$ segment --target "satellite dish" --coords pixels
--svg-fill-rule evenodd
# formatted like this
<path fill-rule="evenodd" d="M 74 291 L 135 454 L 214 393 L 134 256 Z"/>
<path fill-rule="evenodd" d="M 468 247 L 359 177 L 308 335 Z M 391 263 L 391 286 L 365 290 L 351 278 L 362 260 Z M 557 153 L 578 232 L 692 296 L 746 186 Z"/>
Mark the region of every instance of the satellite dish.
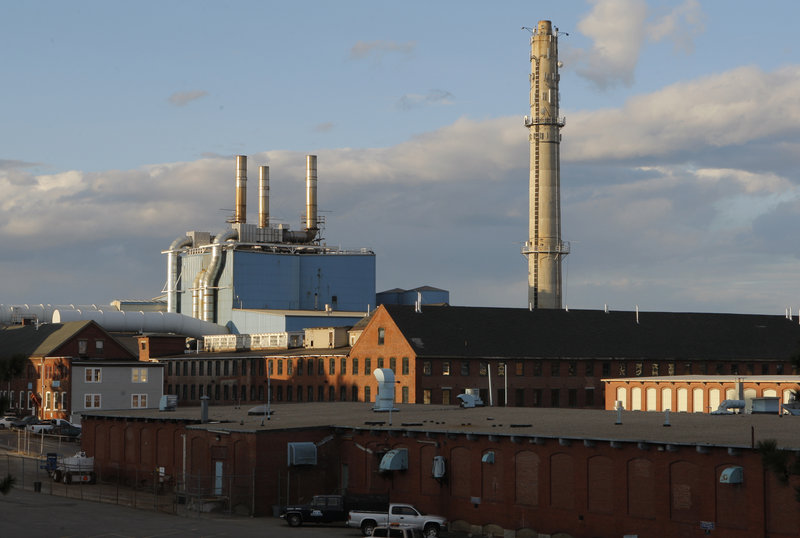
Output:
<path fill-rule="evenodd" d="M 561 68 L 564 66 L 563 62 L 559 61 L 558 60 L 557 65 L 560 69 Z"/>

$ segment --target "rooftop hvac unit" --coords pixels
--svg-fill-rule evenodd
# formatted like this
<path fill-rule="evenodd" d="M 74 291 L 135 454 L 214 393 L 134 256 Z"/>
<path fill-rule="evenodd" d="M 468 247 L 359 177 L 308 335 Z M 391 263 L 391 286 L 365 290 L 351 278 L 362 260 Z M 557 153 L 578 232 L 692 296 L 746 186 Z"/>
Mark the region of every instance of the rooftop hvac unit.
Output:
<path fill-rule="evenodd" d="M 288 460 L 287 462 L 288 466 L 309 465 L 317 465 L 317 448 L 315 444 L 311 442 L 291 442 L 287 444 L 288 448 Z"/>
<path fill-rule="evenodd" d="M 732 466 L 726 468 L 721 472 L 719 482 L 723 484 L 741 484 L 743 481 L 743 467 L 739 466 Z"/>
<path fill-rule="evenodd" d="M 400 448 L 398 449 L 392 449 L 385 454 L 381 460 L 379 467 L 379 471 L 387 471 L 408 470 L 408 450 L 405 448 Z"/>
<path fill-rule="evenodd" d="M 374 369 L 373 374 L 378 382 L 378 392 L 373 411 L 398 411 L 394 406 L 395 392 L 395 380 L 394 373 L 391 369 L 385 368 Z"/>
<path fill-rule="evenodd" d="M 177 395 L 162 395 L 160 399 L 159 407 L 159 411 L 174 411 L 177 406 Z"/>
<path fill-rule="evenodd" d="M 444 477 L 446 473 L 446 459 L 442 456 L 434 456 L 433 463 L 432 472 L 432 476 L 437 479 L 440 479 Z"/>

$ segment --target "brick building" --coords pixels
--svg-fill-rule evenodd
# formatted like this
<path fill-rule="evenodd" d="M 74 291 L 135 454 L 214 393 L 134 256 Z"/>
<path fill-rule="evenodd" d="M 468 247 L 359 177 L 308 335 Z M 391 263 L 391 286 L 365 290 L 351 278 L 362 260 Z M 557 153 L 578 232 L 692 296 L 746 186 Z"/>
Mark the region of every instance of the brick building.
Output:
<path fill-rule="evenodd" d="M 132 352 L 116 338 L 92 321 L 76 321 L 63 323 L 14 325 L 0 330 L 0 359 L 10 360 L 14 357 L 21 357 L 23 361 L 22 371 L 8 382 L 5 387 L 0 387 L 0 393 L 9 399 L 12 411 L 20 415 L 37 415 L 40 419 L 61 418 L 69 419 L 75 408 L 75 399 L 72 389 L 75 362 L 83 360 L 124 361 L 137 360 Z"/>
<path fill-rule="evenodd" d="M 707 376 L 695 375 L 669 377 L 665 376 L 633 378 L 604 379 L 605 389 L 605 409 L 614 409 L 619 401 L 624 409 L 636 411 L 669 411 L 707 413 L 717 410 L 723 400 L 743 400 L 747 403 L 743 411 L 749 412 L 753 398 L 778 398 L 780 402 L 787 403 L 793 399 L 795 391 L 800 391 L 800 376 L 783 375 L 761 376 Z"/>
<path fill-rule="evenodd" d="M 782 316 L 648 312 L 644 313 L 573 310 L 540 310 L 438 306 L 425 306 L 418 310 L 411 306 L 385 305 L 377 309 L 348 355 L 351 363 L 393 368 L 400 381 L 405 402 L 448 405 L 467 388 L 478 388 L 484 402 L 512 406 L 603 408 L 605 404 L 603 379 L 621 377 L 758 374 L 779 376 L 793 372 L 792 358 L 800 349 L 800 325 Z M 342 381 L 359 382 L 345 377 Z"/>
<path fill-rule="evenodd" d="M 791 486 L 800 486 L 799 476 L 792 476 L 786 486 L 774 472 L 765 469 L 754 447 L 758 441 L 772 438 L 791 460 L 798 448 L 794 417 L 766 415 L 719 416 L 683 413 L 674 416 L 671 428 L 663 428 L 661 414 L 624 412 L 618 424 L 615 412 L 596 410 L 493 408 L 462 409 L 455 406 L 399 405 L 393 416 L 373 412 L 363 403 L 307 403 L 299 405 L 276 405 L 268 421 L 230 406 L 210 409 L 209 423 L 200 422 L 200 410 L 99 412 L 84 418 L 83 449 L 94 456 L 98 471 L 142 478 L 161 466 L 165 474 L 175 479 L 179 493 L 210 496 L 237 510 L 255 510 L 256 515 L 269 515 L 275 505 L 308 500 L 313 494 L 341 491 L 389 495 L 390 500 L 413 503 L 423 510 L 447 516 L 455 529 L 512 536 L 562 533 L 566 536 L 699 536 L 711 525 L 715 534 L 733 538 L 757 536 L 794 537 L 800 525 L 800 508 Z M 307 443 L 314 447 L 316 461 L 293 466 L 287 458 L 288 443 Z M 406 450 L 408 458 L 405 469 L 380 470 L 389 450 Z M 445 475 L 435 479 L 432 470 L 435 456 L 445 458 Z"/>

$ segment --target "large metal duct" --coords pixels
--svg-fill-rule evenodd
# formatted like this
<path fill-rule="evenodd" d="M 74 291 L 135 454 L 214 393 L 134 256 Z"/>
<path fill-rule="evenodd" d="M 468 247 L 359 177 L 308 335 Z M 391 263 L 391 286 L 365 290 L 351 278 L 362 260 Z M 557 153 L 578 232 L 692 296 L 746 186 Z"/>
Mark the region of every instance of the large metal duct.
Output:
<path fill-rule="evenodd" d="M 203 277 L 201 286 L 202 298 L 202 320 L 210 322 L 214 322 L 215 298 L 214 287 L 220 271 L 222 263 L 222 248 L 224 243 L 229 240 L 238 240 L 238 230 L 232 229 L 216 236 L 212 246 L 212 257 L 208 267 Z"/>
<path fill-rule="evenodd" d="M 246 193 L 247 171 L 247 156 L 239 154 L 236 158 L 236 181 L 235 210 L 234 223 L 246 223 Z"/>
<path fill-rule="evenodd" d="M 259 215 L 258 228 L 269 228 L 269 166 L 259 166 Z"/>
<path fill-rule="evenodd" d="M 202 314 L 202 292 L 201 288 L 203 277 L 205 273 L 205 269 L 201 269 L 197 274 L 193 282 L 192 293 L 192 317 L 200 319 Z"/>
<path fill-rule="evenodd" d="M 72 304 L 66 305 L 38 304 L 34 304 L 8 305 L 0 304 L 0 323 L 8 324 L 13 323 L 17 323 L 24 319 L 30 319 L 34 318 L 41 322 L 47 323 L 51 322 L 54 311 L 59 310 L 97 310 L 101 308 L 96 305 L 76 305 Z"/>
<path fill-rule="evenodd" d="M 167 312 L 177 312 L 177 283 L 180 271 L 180 262 L 179 251 L 184 247 L 192 245 L 192 239 L 187 236 L 183 236 L 174 240 L 167 251 Z"/>
<path fill-rule="evenodd" d="M 63 323 L 71 321 L 92 320 L 108 331 L 131 332 L 137 332 L 174 333 L 199 338 L 206 335 L 225 334 L 230 333 L 226 327 L 196 319 L 182 314 L 170 312 L 141 312 L 110 310 L 56 310 L 53 314 L 53 323 Z"/>

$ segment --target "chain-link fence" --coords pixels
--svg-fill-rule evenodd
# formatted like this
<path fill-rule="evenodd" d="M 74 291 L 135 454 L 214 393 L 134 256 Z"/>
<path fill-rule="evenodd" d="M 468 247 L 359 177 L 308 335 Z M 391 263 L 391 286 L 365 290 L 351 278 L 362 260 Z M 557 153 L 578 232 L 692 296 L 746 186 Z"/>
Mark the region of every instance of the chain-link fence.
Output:
<path fill-rule="evenodd" d="M 57 437 L 14 430 L 0 432 L 0 479 L 10 474 L 15 480 L 15 487 L 48 494 L 127 506 L 135 508 L 188 516 L 212 512 L 252 516 L 255 512 L 255 475 L 245 476 L 220 474 L 210 475 L 187 474 L 182 480 L 169 476 L 157 469 L 145 473 L 133 466 L 117 465 L 110 468 L 93 468 L 91 472 L 66 473 L 63 466 L 65 457 L 73 456 L 80 451 L 80 445 Z"/>

